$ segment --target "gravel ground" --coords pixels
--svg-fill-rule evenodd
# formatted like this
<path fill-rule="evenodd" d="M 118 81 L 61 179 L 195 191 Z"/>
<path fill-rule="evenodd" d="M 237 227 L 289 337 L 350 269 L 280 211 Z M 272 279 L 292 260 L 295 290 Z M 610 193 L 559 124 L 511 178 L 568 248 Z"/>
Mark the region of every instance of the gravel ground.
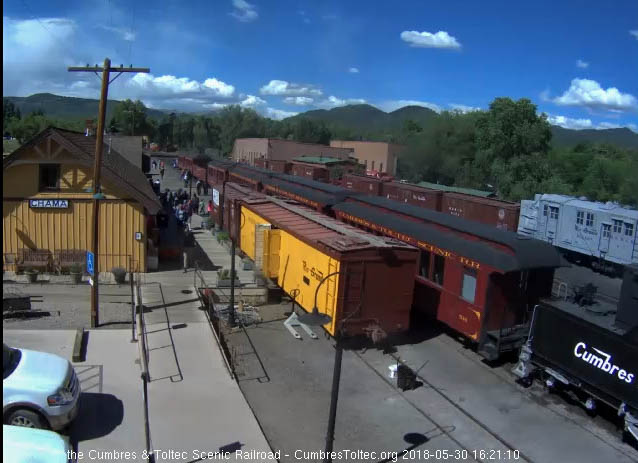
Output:
<path fill-rule="evenodd" d="M 56 284 L 30 284 L 10 283 L 4 282 L 3 287 L 3 299 L 10 295 L 29 297 L 32 309 L 25 312 L 30 314 L 26 317 L 7 317 L 7 312 L 3 312 L 3 329 L 67 329 L 90 328 L 90 286 L 86 285 Z M 101 284 L 99 304 L 100 310 L 100 327 L 107 329 L 121 329 L 130 326 L 131 312 L 131 294 L 129 285 Z"/>

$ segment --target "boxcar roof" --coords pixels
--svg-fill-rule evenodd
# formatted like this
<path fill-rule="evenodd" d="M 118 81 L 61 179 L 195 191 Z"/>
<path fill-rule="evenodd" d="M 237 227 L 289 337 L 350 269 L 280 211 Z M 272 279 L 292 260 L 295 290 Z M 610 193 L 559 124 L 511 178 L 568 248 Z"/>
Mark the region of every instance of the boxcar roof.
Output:
<path fill-rule="evenodd" d="M 281 201 L 269 200 L 257 203 L 244 203 L 243 205 L 274 225 L 288 232 L 309 244 L 322 244 L 337 252 L 342 252 L 378 248 L 391 248 L 414 249 L 399 242 L 378 237 L 302 207 L 286 204 Z"/>
<path fill-rule="evenodd" d="M 362 205 L 354 203 L 341 203 L 333 206 L 333 209 L 347 213 L 381 226 L 448 250 L 505 272 L 535 268 L 556 267 L 563 265 L 561 257 L 554 247 L 539 240 L 523 239 L 517 239 L 515 234 L 511 233 L 513 237 L 510 248 L 512 252 L 510 253 L 490 245 L 486 242 L 468 240 L 457 234 L 443 231 L 431 224 L 415 222 Z"/>
<path fill-rule="evenodd" d="M 515 249 L 522 242 L 522 238 L 515 233 L 448 214 L 396 201 L 381 197 L 369 196 L 357 196 L 355 200 L 375 206 L 433 223 L 464 233 L 479 237 L 485 240 L 504 245 Z"/>
<path fill-rule="evenodd" d="M 275 178 L 264 180 L 265 185 L 271 185 L 286 192 L 302 197 L 320 204 L 324 206 L 331 206 L 343 200 L 339 198 L 334 195 L 306 188 L 300 185 L 291 184 L 287 182 L 279 180 Z"/>
<path fill-rule="evenodd" d="M 290 175 L 286 174 L 277 174 L 276 177 L 282 180 L 303 185 L 323 192 L 337 194 L 335 193 L 352 194 L 351 191 L 338 186 L 322 182 L 311 180 L 307 178 L 303 177 Z"/>

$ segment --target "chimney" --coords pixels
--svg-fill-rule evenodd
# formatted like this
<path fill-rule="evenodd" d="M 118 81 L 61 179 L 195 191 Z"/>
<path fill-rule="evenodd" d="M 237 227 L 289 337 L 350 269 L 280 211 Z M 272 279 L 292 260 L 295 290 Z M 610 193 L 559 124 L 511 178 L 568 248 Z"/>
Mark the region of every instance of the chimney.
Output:
<path fill-rule="evenodd" d="M 94 133 L 94 120 L 90 119 L 89 119 L 85 121 L 86 123 L 85 136 L 92 136 Z"/>

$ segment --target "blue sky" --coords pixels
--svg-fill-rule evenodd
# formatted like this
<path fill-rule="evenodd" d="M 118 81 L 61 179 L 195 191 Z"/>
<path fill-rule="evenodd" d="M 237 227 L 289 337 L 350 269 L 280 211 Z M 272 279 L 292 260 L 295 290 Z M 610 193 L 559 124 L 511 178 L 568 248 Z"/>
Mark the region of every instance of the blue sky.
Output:
<path fill-rule="evenodd" d="M 117 64 L 151 67 L 151 75 L 122 76 L 110 87 L 111 98 L 139 98 L 151 107 L 202 112 L 236 102 L 275 119 L 307 110 L 365 102 L 387 111 L 412 103 L 440 110 L 486 109 L 495 97 L 529 98 L 556 124 L 571 128 L 598 128 L 627 126 L 638 132 L 638 2 L 562 1 L 510 2 L 470 1 L 424 2 L 275 0 L 141 1 L 106 0 L 89 2 L 44 0 L 10 0 L 3 3 L 3 95 L 24 96 L 39 92 L 98 98 L 100 81 L 92 74 L 66 73 L 66 66 L 102 63 L 107 55 Z"/>

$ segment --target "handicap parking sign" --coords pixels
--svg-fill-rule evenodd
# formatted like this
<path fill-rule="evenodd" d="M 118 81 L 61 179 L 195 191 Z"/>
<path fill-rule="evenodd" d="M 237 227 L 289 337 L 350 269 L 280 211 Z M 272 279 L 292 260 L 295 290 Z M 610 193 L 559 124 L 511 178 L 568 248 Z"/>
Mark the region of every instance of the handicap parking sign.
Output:
<path fill-rule="evenodd" d="M 94 255 L 91 251 L 87 251 L 86 261 L 86 265 L 87 271 L 90 275 L 94 275 Z"/>

